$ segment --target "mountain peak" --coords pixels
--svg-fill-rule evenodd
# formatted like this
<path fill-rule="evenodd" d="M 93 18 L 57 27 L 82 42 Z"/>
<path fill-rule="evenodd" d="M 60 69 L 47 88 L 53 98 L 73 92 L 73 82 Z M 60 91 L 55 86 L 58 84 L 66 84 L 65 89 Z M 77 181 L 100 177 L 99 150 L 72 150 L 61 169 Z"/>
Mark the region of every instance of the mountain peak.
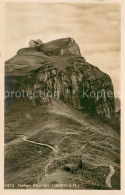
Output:
<path fill-rule="evenodd" d="M 46 43 L 44 43 L 40 40 L 30 42 L 30 47 L 19 50 L 15 56 L 6 62 L 6 70 L 7 88 L 14 88 L 18 91 L 19 87 L 26 90 L 30 89 L 33 91 L 37 89 L 41 90 L 45 89 L 52 92 L 59 91 L 60 95 L 60 99 L 67 103 L 72 105 L 76 109 L 80 110 L 85 108 L 93 110 L 104 119 L 111 119 L 114 115 L 115 110 L 114 101 L 114 95 L 112 82 L 109 76 L 98 68 L 86 62 L 84 57 L 81 55 L 79 46 L 74 39 L 70 38 L 62 38 Z M 41 97 L 39 100 L 33 100 L 42 104 L 43 100 Z M 108 97 L 107 93 L 112 93 L 112 97 Z M 70 93 L 68 94 L 64 93 L 68 90 Z M 73 94 L 75 90 L 77 92 L 74 94 Z"/>
<path fill-rule="evenodd" d="M 41 39 L 36 40 L 32 40 L 29 42 L 29 46 L 28 48 L 24 48 L 18 51 L 18 55 L 19 54 L 26 51 L 36 51 L 41 52 L 46 55 L 49 56 L 61 56 L 59 55 L 63 56 L 72 55 L 82 56 L 80 52 L 80 49 L 78 45 L 73 38 L 67 37 L 69 38 L 63 38 L 51 41 L 47 43 L 44 43 L 43 45 L 43 41 L 39 40 Z"/>

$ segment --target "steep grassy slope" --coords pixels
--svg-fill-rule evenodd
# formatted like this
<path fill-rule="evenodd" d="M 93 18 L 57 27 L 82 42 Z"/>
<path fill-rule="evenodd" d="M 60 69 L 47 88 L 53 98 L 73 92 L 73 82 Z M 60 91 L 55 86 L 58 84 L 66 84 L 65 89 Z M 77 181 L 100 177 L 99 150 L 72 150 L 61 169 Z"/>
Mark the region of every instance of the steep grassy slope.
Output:
<path fill-rule="evenodd" d="M 14 188 L 37 188 L 75 189 L 120 189 L 120 145 L 119 134 L 113 130 L 111 126 L 106 123 L 102 123 L 98 118 L 95 119 L 91 113 L 82 113 L 63 103 L 61 100 L 53 101 L 46 105 L 38 107 L 39 106 L 33 106 L 28 100 L 22 101 L 20 99 L 8 106 L 6 112 L 5 144 L 5 184 L 14 184 Z M 27 135 L 27 139 L 34 141 L 34 142 L 48 144 L 57 149 L 58 151 L 57 155 L 53 150 L 45 146 L 41 146 L 26 142 L 21 138 L 20 134 L 24 134 Z M 115 171 L 111 179 L 111 188 L 108 187 L 106 183 L 106 179 L 111 171 L 109 166 L 113 167 Z M 7 185 L 4 186 L 8 189 Z"/>

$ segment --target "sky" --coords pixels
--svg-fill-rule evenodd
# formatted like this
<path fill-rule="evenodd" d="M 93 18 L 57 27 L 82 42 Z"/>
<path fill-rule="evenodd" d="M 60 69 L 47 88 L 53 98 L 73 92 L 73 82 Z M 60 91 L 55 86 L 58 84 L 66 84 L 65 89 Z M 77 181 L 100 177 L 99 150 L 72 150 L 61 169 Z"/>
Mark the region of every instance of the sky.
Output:
<path fill-rule="evenodd" d="M 51 4 L 45 3 L 16 3 L 6 3 L 6 16 L 5 29 L 6 27 L 5 46 L 6 60 L 14 56 L 20 48 L 28 47 L 29 41 L 32 39 L 41 39 L 45 43 L 59 38 L 72 37 L 78 44 L 81 50 L 82 55 L 85 57 L 86 61 L 98 67 L 103 71 L 107 73 L 112 79 L 116 95 L 116 96 L 120 96 L 120 46 L 121 39 L 120 34 L 121 29 L 120 20 L 120 4 L 83 3 L 71 3 L 73 4 L 55 3 Z"/>

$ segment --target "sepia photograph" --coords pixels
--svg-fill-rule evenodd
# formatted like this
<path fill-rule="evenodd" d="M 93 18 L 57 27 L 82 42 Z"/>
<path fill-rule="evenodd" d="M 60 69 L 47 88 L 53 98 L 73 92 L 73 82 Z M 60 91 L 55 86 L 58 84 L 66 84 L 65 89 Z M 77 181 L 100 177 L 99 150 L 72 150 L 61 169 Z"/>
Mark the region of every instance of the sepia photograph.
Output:
<path fill-rule="evenodd" d="M 47 190 L 121 190 L 121 107 L 121 11 L 121 4 L 99 1 L 95 3 L 73 2 L 62 2 L 60 3 L 52 1 L 48 3 L 44 2 L 29 2 L 22 1 L 18 2 L 5 2 L 5 48 L 4 101 L 4 189 Z"/>

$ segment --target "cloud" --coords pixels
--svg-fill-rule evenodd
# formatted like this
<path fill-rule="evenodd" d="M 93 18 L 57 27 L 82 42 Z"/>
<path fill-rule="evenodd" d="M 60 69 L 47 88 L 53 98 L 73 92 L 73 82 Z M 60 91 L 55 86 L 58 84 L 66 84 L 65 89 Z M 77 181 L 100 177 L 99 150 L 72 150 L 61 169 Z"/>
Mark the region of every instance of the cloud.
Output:
<path fill-rule="evenodd" d="M 105 53 L 97 52 L 99 53 L 95 53 L 91 55 L 85 55 L 87 56 L 86 60 L 90 62 L 91 63 L 92 63 L 97 66 L 103 71 L 105 72 L 110 71 L 116 71 L 120 70 L 120 52 L 111 52 Z"/>
<path fill-rule="evenodd" d="M 114 4 L 86 3 L 75 3 L 71 4 L 57 3 L 50 4 L 42 3 L 6 3 L 6 59 L 11 58 L 17 51 L 19 49 L 23 47 L 27 47 L 30 39 L 36 39 L 40 38 L 44 42 L 48 42 L 55 39 L 66 37 L 70 37 L 74 38 L 79 45 L 82 53 L 87 60 L 88 61 L 93 64 L 100 67 L 105 72 L 109 73 L 114 82 L 115 87 L 116 85 L 115 79 L 115 75 L 120 82 L 120 76 L 117 76 L 116 72 L 120 72 L 120 4 Z"/>
<path fill-rule="evenodd" d="M 121 73 L 120 66 L 120 52 L 114 52 L 116 51 L 111 52 L 111 51 L 106 53 L 101 52 L 97 52 L 90 55 L 87 55 L 85 52 L 86 59 L 88 62 L 98 67 L 99 67 L 99 69 L 108 74 L 111 78 L 114 85 L 115 92 L 116 91 L 120 91 L 120 71 Z"/>
<path fill-rule="evenodd" d="M 97 52 L 100 53 L 105 53 L 106 56 L 106 53 L 111 52 L 120 52 L 120 44 L 116 43 L 102 43 L 98 44 L 94 43 L 93 44 L 89 43 L 88 45 L 86 42 L 86 45 L 85 43 L 83 47 L 82 45 L 82 50 L 84 50 L 84 52 L 88 55 L 92 55 L 93 53 L 93 55 L 97 53 Z"/>

